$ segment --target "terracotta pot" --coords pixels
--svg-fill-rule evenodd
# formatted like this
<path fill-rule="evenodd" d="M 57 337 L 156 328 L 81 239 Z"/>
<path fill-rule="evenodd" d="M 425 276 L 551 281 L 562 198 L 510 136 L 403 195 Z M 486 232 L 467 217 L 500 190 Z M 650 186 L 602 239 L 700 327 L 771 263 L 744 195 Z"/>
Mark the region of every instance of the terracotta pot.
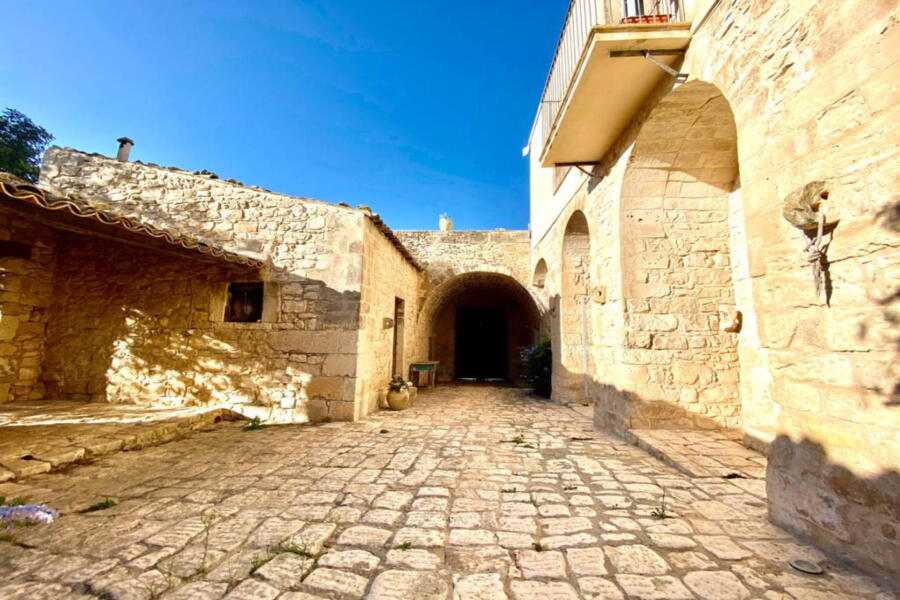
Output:
<path fill-rule="evenodd" d="M 399 391 L 387 391 L 387 402 L 390 409 L 396 411 L 403 410 L 409 407 L 411 403 L 410 395 L 408 390 L 403 390 Z"/>

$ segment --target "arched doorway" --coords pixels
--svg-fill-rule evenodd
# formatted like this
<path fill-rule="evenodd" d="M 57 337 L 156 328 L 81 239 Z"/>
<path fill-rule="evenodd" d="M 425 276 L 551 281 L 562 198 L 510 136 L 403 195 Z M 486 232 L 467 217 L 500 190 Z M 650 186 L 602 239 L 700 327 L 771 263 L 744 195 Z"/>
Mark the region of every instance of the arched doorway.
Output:
<path fill-rule="evenodd" d="M 628 372 L 638 377 L 622 386 L 636 392 L 619 428 L 663 427 L 703 428 L 741 425 L 740 371 L 737 333 L 720 329 L 719 310 L 734 310 L 736 282 L 733 272 L 732 239 L 744 226 L 740 203 L 736 127 L 730 106 L 718 88 L 706 82 L 695 81 L 677 87 L 657 105 L 638 134 L 623 182 L 621 205 L 621 247 L 625 320 L 624 344 L 633 367 Z"/>
<path fill-rule="evenodd" d="M 588 221 L 583 212 L 576 209 L 569 218 L 564 232 L 562 248 L 562 266 L 559 307 L 560 313 L 560 369 L 555 378 L 554 395 L 558 400 L 588 402 L 590 397 L 591 350 L 592 340 L 590 307 L 588 303 L 590 286 L 591 242 Z"/>
<path fill-rule="evenodd" d="M 444 381 L 504 381 L 522 384 L 520 351 L 535 342 L 539 326 L 539 310 L 529 292 L 517 281 L 508 275 L 486 272 L 473 272 L 455 276 L 436 287 L 428 296 L 423 306 L 420 321 L 420 331 L 428 341 L 428 359 L 440 361 L 439 380 Z"/>

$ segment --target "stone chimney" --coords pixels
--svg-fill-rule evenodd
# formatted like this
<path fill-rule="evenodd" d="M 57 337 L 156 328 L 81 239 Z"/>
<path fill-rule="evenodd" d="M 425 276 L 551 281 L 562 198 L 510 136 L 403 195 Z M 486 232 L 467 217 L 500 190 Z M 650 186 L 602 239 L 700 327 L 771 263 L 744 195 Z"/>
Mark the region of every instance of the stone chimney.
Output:
<path fill-rule="evenodd" d="M 118 138 L 119 145 L 117 155 L 117 160 L 121 162 L 128 162 L 129 158 L 130 151 L 133 145 L 134 145 L 134 141 L 127 137 Z"/>

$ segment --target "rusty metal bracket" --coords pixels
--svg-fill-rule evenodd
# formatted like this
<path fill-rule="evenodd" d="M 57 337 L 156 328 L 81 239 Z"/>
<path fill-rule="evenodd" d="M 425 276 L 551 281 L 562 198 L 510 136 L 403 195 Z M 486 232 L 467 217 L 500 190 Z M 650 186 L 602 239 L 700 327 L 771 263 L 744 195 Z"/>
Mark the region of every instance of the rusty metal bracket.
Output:
<path fill-rule="evenodd" d="M 642 57 L 677 79 L 686 79 L 688 74 L 677 71 L 668 65 L 656 59 L 655 56 L 684 56 L 686 50 L 678 49 L 662 49 L 658 50 L 643 50 L 621 51 L 610 51 L 608 55 L 612 58 L 629 57 Z"/>

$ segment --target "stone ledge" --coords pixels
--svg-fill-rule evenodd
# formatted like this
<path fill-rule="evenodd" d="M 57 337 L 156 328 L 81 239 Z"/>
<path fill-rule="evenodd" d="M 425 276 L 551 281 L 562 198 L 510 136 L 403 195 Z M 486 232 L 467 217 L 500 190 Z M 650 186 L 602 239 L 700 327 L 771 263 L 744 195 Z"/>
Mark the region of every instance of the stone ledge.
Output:
<path fill-rule="evenodd" d="M 625 432 L 624 437 L 630 443 L 644 450 L 690 477 L 747 479 L 765 482 L 766 457 L 758 452 L 742 445 L 740 432 L 729 430 L 708 431 L 692 430 L 653 430 L 634 429 Z M 759 490 L 764 495 L 764 489 Z"/>
<path fill-rule="evenodd" d="M 181 438 L 193 431 L 210 429 L 220 422 L 238 420 L 241 416 L 225 408 L 198 408 L 191 411 L 183 409 L 169 411 L 151 410 L 139 417 L 132 414 L 144 407 L 124 406 L 118 422 L 109 414 L 116 409 L 107 405 L 95 407 L 93 419 L 89 413 L 93 407 L 83 403 L 60 403 L 56 406 L 49 402 L 24 407 L 12 405 L 2 407 L 0 454 L 0 484 L 55 470 L 115 452 L 163 444 Z"/>

